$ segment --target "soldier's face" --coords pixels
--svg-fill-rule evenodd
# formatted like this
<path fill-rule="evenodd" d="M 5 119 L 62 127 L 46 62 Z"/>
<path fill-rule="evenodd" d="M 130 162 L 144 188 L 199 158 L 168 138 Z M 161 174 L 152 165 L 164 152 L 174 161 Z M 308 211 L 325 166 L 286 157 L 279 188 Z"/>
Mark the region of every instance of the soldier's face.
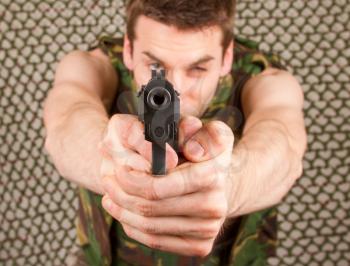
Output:
<path fill-rule="evenodd" d="M 156 63 L 165 68 L 166 72 L 166 77 L 180 94 L 180 105 L 181 115 L 192 115 L 198 117 L 202 115 L 215 92 L 220 76 L 226 75 L 231 69 L 232 61 L 232 42 L 224 54 L 221 43 L 222 37 L 222 31 L 218 26 L 208 27 L 204 29 L 196 31 L 181 31 L 173 27 L 165 25 L 142 15 L 135 26 L 135 31 L 136 37 L 131 48 L 129 40 L 125 36 L 124 49 L 124 62 L 129 69 L 133 71 L 135 81 L 139 89 L 143 85 L 147 84 L 151 77 L 151 66 Z"/>

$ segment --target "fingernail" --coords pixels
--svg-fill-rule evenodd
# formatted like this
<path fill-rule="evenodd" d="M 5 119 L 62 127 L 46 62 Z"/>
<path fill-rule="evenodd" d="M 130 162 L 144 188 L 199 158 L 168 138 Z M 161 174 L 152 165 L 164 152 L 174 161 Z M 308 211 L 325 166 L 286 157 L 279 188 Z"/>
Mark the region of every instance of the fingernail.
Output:
<path fill-rule="evenodd" d="M 112 206 L 112 201 L 109 199 L 105 199 L 104 204 L 107 209 L 110 209 Z"/>
<path fill-rule="evenodd" d="M 196 157 L 200 157 L 201 156 L 204 154 L 204 150 L 203 148 L 198 142 L 193 140 L 189 140 L 186 144 L 186 148 L 188 152 L 192 155 Z"/>

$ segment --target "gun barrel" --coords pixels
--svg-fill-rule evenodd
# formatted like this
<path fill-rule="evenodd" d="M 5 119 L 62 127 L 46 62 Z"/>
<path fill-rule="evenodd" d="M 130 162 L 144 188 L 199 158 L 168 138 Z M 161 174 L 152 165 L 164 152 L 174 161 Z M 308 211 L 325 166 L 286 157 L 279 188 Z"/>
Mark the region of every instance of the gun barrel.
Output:
<path fill-rule="evenodd" d="M 178 126 L 180 115 L 180 110 L 179 95 L 170 82 L 165 79 L 165 70 L 152 70 L 152 77 L 148 84 L 142 87 L 140 92 L 138 94 L 139 99 L 138 104 L 138 112 L 139 120 L 143 122 L 145 127 L 145 139 L 152 142 L 152 174 L 157 175 L 162 175 L 166 174 L 166 169 L 165 165 L 166 159 L 166 143 L 169 143 L 173 147 L 175 151 L 178 151 Z"/>

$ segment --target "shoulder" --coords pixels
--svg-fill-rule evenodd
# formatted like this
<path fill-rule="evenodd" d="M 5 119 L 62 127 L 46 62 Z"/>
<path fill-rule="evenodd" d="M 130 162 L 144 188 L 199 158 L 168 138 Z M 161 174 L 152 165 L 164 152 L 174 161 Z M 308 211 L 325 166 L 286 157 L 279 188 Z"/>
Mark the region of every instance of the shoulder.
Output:
<path fill-rule="evenodd" d="M 303 107 L 304 95 L 302 88 L 297 79 L 287 69 L 287 65 L 277 53 L 263 51 L 258 48 L 259 44 L 255 41 L 244 39 L 239 37 L 235 37 L 234 54 L 234 60 L 232 70 L 232 75 L 234 78 L 234 99 L 233 104 L 237 106 L 242 113 L 245 121 L 250 116 L 252 112 L 257 111 L 265 110 L 269 108 L 290 108 L 295 110 L 299 110 Z"/>
<path fill-rule="evenodd" d="M 105 55 L 110 59 L 114 58 L 118 58 L 121 59 L 123 50 L 123 37 L 115 37 L 108 35 L 99 35 L 95 43 L 89 50 L 92 51 L 96 49 L 103 53 Z"/>
<path fill-rule="evenodd" d="M 274 53 L 270 51 L 264 51 L 259 49 L 259 45 L 256 41 L 249 39 L 243 38 L 240 36 L 235 36 L 234 41 L 234 55 L 233 70 L 234 74 L 246 75 L 255 76 L 263 71 L 268 68 L 273 68 L 287 70 L 286 64 L 277 53 Z"/>
<path fill-rule="evenodd" d="M 97 50 L 91 51 L 73 50 L 65 55 L 61 58 L 56 69 L 55 82 L 60 82 L 61 79 L 70 79 L 74 80 L 84 76 L 90 77 L 95 76 L 98 71 L 99 75 L 101 71 L 103 73 L 102 69 L 107 69 L 108 62 L 104 56 Z"/>
<path fill-rule="evenodd" d="M 273 68 L 266 68 L 264 71 L 248 80 L 244 86 L 241 98 L 243 108 L 246 115 L 248 115 L 255 110 L 261 109 L 260 110 L 279 106 L 285 108 L 287 107 L 300 109 L 303 107 L 304 97 L 303 91 L 301 86 L 297 79 L 290 73 L 284 70 Z"/>
<path fill-rule="evenodd" d="M 253 40 L 244 38 L 240 36 L 234 36 L 234 57 L 231 74 L 234 81 L 233 96 L 232 104 L 238 107 L 242 112 L 248 104 L 246 100 L 241 100 L 247 95 L 247 91 L 253 91 L 247 88 L 247 84 L 253 84 L 261 81 L 253 78 L 262 74 L 264 75 L 279 70 L 286 70 L 286 64 L 281 59 L 278 54 L 271 52 L 263 51 L 259 49 L 259 43 Z M 245 113 L 243 117 L 245 117 Z"/>
<path fill-rule="evenodd" d="M 241 103 L 246 115 L 253 109 L 264 108 L 271 106 L 291 106 L 300 107 L 303 102 L 303 91 L 298 81 L 287 69 L 287 65 L 277 53 L 264 51 L 260 50 L 257 42 L 237 36 L 235 39 L 235 61 L 233 65 L 233 70 L 235 75 L 243 80 L 240 85 L 242 86 Z"/>
<path fill-rule="evenodd" d="M 97 48 L 91 51 L 74 50 L 63 56 L 56 67 L 53 85 L 54 88 L 62 88 L 61 84 L 74 84 L 76 86 L 96 95 L 102 99 L 108 98 L 115 92 L 115 88 L 118 78 L 108 59 Z"/>

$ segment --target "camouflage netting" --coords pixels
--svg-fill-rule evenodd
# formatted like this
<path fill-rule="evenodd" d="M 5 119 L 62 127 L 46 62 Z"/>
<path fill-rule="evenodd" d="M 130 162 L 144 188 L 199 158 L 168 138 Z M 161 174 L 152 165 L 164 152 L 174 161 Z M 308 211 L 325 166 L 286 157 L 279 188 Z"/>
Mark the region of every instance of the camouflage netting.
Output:
<path fill-rule="evenodd" d="M 65 54 L 74 49 L 85 49 L 96 40 L 96 36 L 101 33 L 120 35 L 124 28 L 122 2 L 118 1 L 18 0 L 0 0 L 0 223 L 0 265 L 78 265 L 74 223 L 78 203 L 73 185 L 61 178 L 43 150 L 44 134 L 42 119 L 42 104 L 50 87 L 57 62 Z M 236 33 L 261 42 L 260 49 L 278 51 L 301 82 L 305 93 L 305 109 L 309 148 L 304 158 L 304 174 L 279 207 L 280 243 L 276 257 L 270 259 L 270 265 L 350 265 L 350 177 L 349 173 L 350 157 L 350 94 L 350 22 L 350 3 L 346 0 L 295 0 L 267 0 L 261 1 L 243 0 L 238 4 Z"/>

